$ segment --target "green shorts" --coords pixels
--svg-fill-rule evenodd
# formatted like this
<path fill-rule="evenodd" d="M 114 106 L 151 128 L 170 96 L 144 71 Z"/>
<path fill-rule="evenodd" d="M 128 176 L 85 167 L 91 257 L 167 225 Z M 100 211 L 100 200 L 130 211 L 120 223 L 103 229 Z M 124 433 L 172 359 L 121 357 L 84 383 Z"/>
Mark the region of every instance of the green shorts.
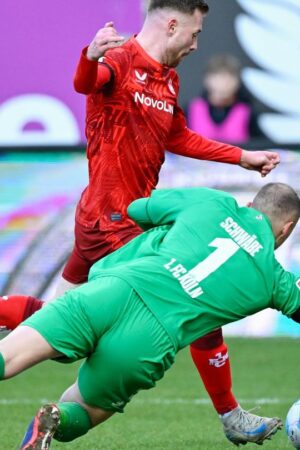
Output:
<path fill-rule="evenodd" d="M 30 326 L 39 332 L 53 348 L 64 355 L 62 362 L 70 362 L 86 358 L 79 370 L 78 379 L 80 393 L 87 404 L 107 410 L 122 412 L 124 407 L 138 390 L 151 388 L 155 385 L 156 381 L 163 377 L 164 373 L 174 362 L 175 350 L 171 340 L 165 330 L 131 286 L 121 279 L 109 276 L 96 279 L 68 292 L 54 302 L 47 305 L 24 322 L 23 325 Z"/>

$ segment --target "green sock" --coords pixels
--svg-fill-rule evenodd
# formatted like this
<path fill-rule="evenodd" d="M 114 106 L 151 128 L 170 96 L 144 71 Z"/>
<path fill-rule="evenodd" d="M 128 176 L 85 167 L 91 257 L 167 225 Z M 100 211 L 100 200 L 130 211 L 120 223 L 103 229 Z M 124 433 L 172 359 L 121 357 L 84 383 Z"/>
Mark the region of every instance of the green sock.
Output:
<path fill-rule="evenodd" d="M 2 355 L 2 353 L 0 353 L 0 379 L 1 381 L 4 377 L 5 369 L 5 363 L 4 359 Z"/>
<path fill-rule="evenodd" d="M 54 438 L 55 439 L 61 442 L 68 442 L 73 440 L 87 433 L 92 426 L 90 418 L 87 412 L 79 403 L 71 402 L 64 402 L 56 404 L 60 411 L 60 424 L 58 428 L 55 433 Z"/>

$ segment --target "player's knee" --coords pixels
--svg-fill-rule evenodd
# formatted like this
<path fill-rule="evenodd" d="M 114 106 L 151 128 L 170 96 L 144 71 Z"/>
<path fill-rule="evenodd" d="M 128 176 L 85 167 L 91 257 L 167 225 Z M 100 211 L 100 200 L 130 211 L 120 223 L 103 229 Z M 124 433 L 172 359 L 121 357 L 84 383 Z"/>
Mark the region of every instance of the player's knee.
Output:
<path fill-rule="evenodd" d="M 83 402 L 83 400 L 79 391 L 78 385 L 76 381 L 75 383 L 68 388 L 66 390 L 62 395 L 60 399 L 60 402 L 74 402 L 82 404 Z"/>
<path fill-rule="evenodd" d="M 85 404 L 84 407 L 88 413 L 91 421 L 92 427 L 94 427 L 97 425 L 102 423 L 112 416 L 115 412 L 113 411 L 104 410 L 100 408 L 92 407 L 89 405 Z"/>
<path fill-rule="evenodd" d="M 91 406 L 86 403 L 82 397 L 78 387 L 77 381 L 65 391 L 60 398 L 60 402 L 72 402 L 80 404 L 84 408 L 88 414 L 93 427 L 103 422 L 113 415 L 115 413 L 112 411 L 107 411 L 100 408 Z"/>
<path fill-rule="evenodd" d="M 220 328 L 216 330 L 215 330 L 204 336 L 198 339 L 191 344 L 191 347 L 200 350 L 210 350 L 215 348 L 218 347 L 223 344 L 224 340 L 223 339 L 222 329 Z"/>

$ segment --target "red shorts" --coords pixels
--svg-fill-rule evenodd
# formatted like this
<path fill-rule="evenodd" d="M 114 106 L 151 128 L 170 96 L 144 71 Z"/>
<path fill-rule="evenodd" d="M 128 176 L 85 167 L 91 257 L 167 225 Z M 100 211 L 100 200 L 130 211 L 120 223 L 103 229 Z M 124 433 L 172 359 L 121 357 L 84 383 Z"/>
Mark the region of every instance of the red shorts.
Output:
<path fill-rule="evenodd" d="M 110 232 L 104 232 L 96 228 L 88 228 L 75 221 L 75 243 L 71 254 L 67 261 L 62 275 L 64 279 L 74 284 L 80 284 L 86 282 L 88 278 L 88 274 L 91 267 L 95 262 L 116 250 L 128 242 L 135 237 L 139 235 L 142 231 L 136 226 L 126 228 L 114 233 Z"/>

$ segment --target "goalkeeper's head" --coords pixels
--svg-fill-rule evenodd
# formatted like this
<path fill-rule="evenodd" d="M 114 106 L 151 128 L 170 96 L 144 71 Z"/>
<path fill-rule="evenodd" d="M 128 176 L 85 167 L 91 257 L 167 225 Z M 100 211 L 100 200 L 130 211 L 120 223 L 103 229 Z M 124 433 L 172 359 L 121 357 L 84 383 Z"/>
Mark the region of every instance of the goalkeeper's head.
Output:
<path fill-rule="evenodd" d="M 295 227 L 300 217 L 300 200 L 295 190 L 288 185 L 283 183 L 270 183 L 262 187 L 255 197 L 251 206 L 263 213 L 270 219 L 275 240 L 275 248 L 278 248 L 289 236 Z"/>

